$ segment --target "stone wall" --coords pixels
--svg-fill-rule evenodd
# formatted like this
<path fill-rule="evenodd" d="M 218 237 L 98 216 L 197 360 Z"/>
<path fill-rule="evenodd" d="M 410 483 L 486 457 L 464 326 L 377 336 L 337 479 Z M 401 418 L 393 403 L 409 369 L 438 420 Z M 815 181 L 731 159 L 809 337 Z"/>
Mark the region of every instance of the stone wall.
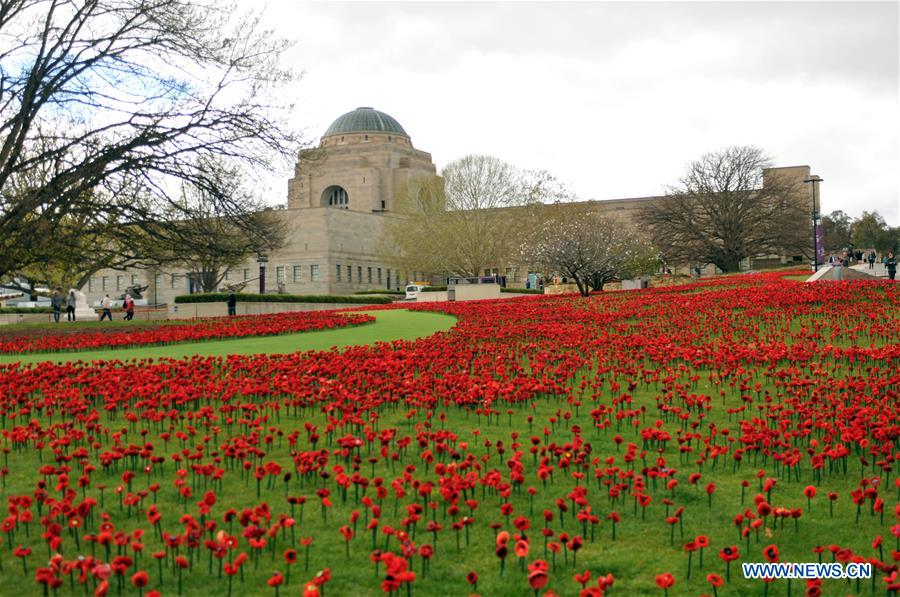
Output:
<path fill-rule="evenodd" d="M 392 209 L 391 203 L 396 194 L 403 190 L 408 181 L 417 177 L 435 175 L 436 169 L 429 153 L 415 149 L 407 137 L 383 133 L 360 133 L 333 136 L 324 138 L 319 148 L 303 151 L 299 155 L 293 178 L 288 181 L 288 207 L 294 209 L 326 206 L 323 202 L 323 193 L 330 187 L 336 185 L 346 190 L 349 200 L 347 210 L 368 213 Z"/>
<path fill-rule="evenodd" d="M 245 302 L 237 302 L 236 309 L 236 315 L 256 315 L 289 312 L 328 311 L 376 306 L 372 304 L 321 303 Z M 174 304 L 169 306 L 169 319 L 184 319 L 227 316 L 227 304 L 223 301 L 213 303 L 198 303 Z"/>

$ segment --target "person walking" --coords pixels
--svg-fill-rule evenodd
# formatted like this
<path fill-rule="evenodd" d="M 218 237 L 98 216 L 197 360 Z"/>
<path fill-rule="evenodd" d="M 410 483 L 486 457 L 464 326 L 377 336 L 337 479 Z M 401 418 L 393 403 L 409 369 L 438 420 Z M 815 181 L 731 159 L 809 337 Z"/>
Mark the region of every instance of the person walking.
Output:
<path fill-rule="evenodd" d="M 236 293 L 232 291 L 229 295 L 227 300 L 228 312 L 228 316 L 236 316 L 236 304 L 237 300 L 236 297 Z"/>
<path fill-rule="evenodd" d="M 123 319 L 128 321 L 132 320 L 134 316 L 135 304 L 133 299 L 130 295 L 126 293 L 123 305 L 126 313 Z"/>
<path fill-rule="evenodd" d="M 869 252 L 868 257 L 869 269 L 872 270 L 874 269 L 874 265 L 876 260 L 876 254 L 874 250 L 873 250 Z"/>
<path fill-rule="evenodd" d="M 111 307 L 111 300 L 108 294 L 106 294 L 101 301 L 102 312 L 100 318 L 101 323 L 106 317 L 112 322 Z"/>
<path fill-rule="evenodd" d="M 65 301 L 59 289 L 55 289 L 51 297 L 51 306 L 53 310 L 53 315 L 55 323 L 59 323 L 61 315 L 61 311 Z"/>
<path fill-rule="evenodd" d="M 885 263 L 889 280 L 894 281 L 895 279 L 897 267 L 897 261 L 892 252 L 889 252 Z"/>
<path fill-rule="evenodd" d="M 66 298 L 67 321 L 73 322 L 76 321 L 75 311 L 76 307 L 77 300 L 74 289 L 71 289 L 68 294 Z"/>

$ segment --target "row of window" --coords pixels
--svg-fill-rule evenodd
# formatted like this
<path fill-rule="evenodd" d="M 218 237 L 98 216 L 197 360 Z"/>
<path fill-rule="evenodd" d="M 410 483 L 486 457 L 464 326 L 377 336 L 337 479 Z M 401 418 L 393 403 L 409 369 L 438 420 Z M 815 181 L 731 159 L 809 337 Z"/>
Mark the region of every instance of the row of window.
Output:
<path fill-rule="evenodd" d="M 391 269 L 384 269 L 380 267 L 365 266 L 354 266 L 335 264 L 335 281 L 339 282 L 377 284 L 386 283 L 390 287 L 392 276 Z M 297 284 L 304 282 L 303 275 L 304 266 L 299 265 L 287 266 L 275 266 L 275 283 L 280 284 L 288 283 L 287 275 L 291 274 L 291 283 Z M 310 264 L 308 272 L 308 282 L 320 282 L 320 266 L 316 264 Z M 251 278 L 250 269 L 246 268 L 243 271 L 243 281 Z M 229 280 L 229 274 L 226 274 L 225 279 Z"/>
<path fill-rule="evenodd" d="M 374 284 L 381 285 L 385 280 L 382 273 L 386 273 L 386 287 L 390 289 L 392 276 L 391 269 L 384 270 L 380 267 L 362 266 L 355 266 L 356 275 L 355 282 L 360 283 Z M 335 264 L 335 282 L 341 282 L 345 281 L 348 283 L 354 283 L 354 266 Z"/>
<path fill-rule="evenodd" d="M 130 275 L 130 283 L 126 286 L 126 276 L 124 275 L 117 275 L 114 277 L 115 285 L 115 290 L 125 290 L 128 285 L 133 286 L 139 283 L 137 274 Z M 111 276 L 102 276 L 99 281 L 99 290 L 104 291 L 113 290 Z M 97 283 L 95 281 L 93 277 L 88 280 L 88 291 L 93 292 Z"/>
<path fill-rule="evenodd" d="M 392 276 L 392 270 L 379 267 L 359 266 L 354 267 L 350 265 L 335 265 L 335 281 L 339 282 L 375 284 L 380 285 L 385 283 L 387 288 L 391 288 Z M 111 282 L 115 282 L 115 290 L 121 291 L 127 289 L 125 274 L 113 276 L 100 276 L 99 281 L 99 289 L 94 278 L 88 280 L 88 291 L 93 292 L 98 290 L 102 292 L 113 290 Z M 304 266 L 300 265 L 286 266 L 275 266 L 275 281 L 278 285 L 287 283 L 287 276 L 290 272 L 292 283 L 297 284 L 304 282 Z M 319 264 L 310 264 L 308 268 L 308 282 L 317 282 L 321 280 L 320 268 Z M 171 289 L 175 291 L 186 277 L 184 274 L 174 274 L 168 274 L 168 282 Z M 251 268 L 242 268 L 240 277 L 245 281 L 255 277 Z M 157 289 L 162 288 L 164 282 L 162 274 L 156 274 L 155 279 L 155 285 Z M 131 274 L 130 279 L 130 285 L 140 284 L 137 274 Z M 223 278 L 226 282 L 232 280 L 232 272 L 228 271 Z"/>

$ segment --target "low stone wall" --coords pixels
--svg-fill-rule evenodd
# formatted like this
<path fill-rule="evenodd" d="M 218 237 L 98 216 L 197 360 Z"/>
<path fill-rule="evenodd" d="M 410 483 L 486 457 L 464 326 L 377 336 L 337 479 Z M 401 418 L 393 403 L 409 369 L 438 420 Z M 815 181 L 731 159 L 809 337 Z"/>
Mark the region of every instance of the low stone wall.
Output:
<path fill-rule="evenodd" d="M 452 291 L 452 298 L 456 301 L 482 300 L 489 299 L 499 299 L 501 295 L 501 287 L 496 284 L 461 284 L 453 287 Z"/>
<path fill-rule="evenodd" d="M 547 295 L 554 295 L 574 293 L 578 293 L 579 291 L 576 284 L 552 284 L 544 286 L 544 293 Z"/>
<path fill-rule="evenodd" d="M 0 326 L 17 324 L 38 323 L 45 323 L 53 321 L 53 313 L 2 313 L 0 316 Z M 64 311 L 60 320 L 65 320 L 66 313 Z"/>
<path fill-rule="evenodd" d="M 448 291 L 444 290 L 445 291 L 419 292 L 416 299 L 416 303 L 439 302 L 444 302 L 448 301 Z"/>
<path fill-rule="evenodd" d="M 53 323 L 53 313 L 0 313 L 0 325 Z M 165 308 L 145 308 L 137 307 L 133 321 L 159 321 L 167 318 L 167 312 Z M 77 322 L 98 321 L 102 311 L 91 309 L 90 314 L 86 312 L 77 313 Z M 124 311 L 115 309 L 112 313 L 113 319 L 123 319 Z M 67 323 L 67 315 L 64 309 L 60 315 L 60 324 Z"/>
<path fill-rule="evenodd" d="M 276 302 L 244 302 L 238 301 L 236 308 L 236 315 L 255 315 L 288 312 L 315 311 L 333 310 L 375 306 L 374 304 L 342 303 L 298 303 Z M 227 316 L 227 302 L 214 302 L 212 303 L 192 303 L 170 304 L 168 316 L 171 319 L 184 319 Z"/>
<path fill-rule="evenodd" d="M 416 301 L 417 303 L 436 302 L 482 300 L 505 298 L 511 297 L 501 297 L 501 287 L 496 284 L 459 284 L 445 291 L 419 292 Z"/>

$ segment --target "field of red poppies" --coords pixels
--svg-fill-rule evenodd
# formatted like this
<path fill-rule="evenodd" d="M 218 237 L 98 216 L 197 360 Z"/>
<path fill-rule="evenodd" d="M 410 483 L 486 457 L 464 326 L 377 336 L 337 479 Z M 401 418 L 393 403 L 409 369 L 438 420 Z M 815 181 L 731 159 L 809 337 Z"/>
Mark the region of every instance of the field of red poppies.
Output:
<path fill-rule="evenodd" d="M 808 595 L 885 594 L 900 589 L 900 478 L 892 474 L 895 454 L 900 455 L 900 294 L 898 286 L 880 282 L 803 284 L 757 273 L 674 288 L 581 297 L 530 297 L 499 301 L 422 305 L 459 317 L 453 330 L 420 340 L 320 352 L 126 363 L 0 365 L 3 462 L 0 477 L 7 513 L 0 526 L 0 594 L 327 595 Z M 766 561 L 872 562 L 875 576 L 862 581 L 746 580 L 739 564 Z"/>
<path fill-rule="evenodd" d="M 179 323 L 170 323 L 129 330 L 116 328 L 85 330 L 74 333 L 35 334 L 35 330 L 0 338 L 0 354 L 86 350 L 181 343 L 249 337 L 279 335 L 357 325 L 373 321 L 372 317 L 362 314 L 342 314 L 326 312 L 285 313 L 241 316 L 226 318 L 202 318 Z M 68 331 L 63 328 L 51 331 Z"/>

